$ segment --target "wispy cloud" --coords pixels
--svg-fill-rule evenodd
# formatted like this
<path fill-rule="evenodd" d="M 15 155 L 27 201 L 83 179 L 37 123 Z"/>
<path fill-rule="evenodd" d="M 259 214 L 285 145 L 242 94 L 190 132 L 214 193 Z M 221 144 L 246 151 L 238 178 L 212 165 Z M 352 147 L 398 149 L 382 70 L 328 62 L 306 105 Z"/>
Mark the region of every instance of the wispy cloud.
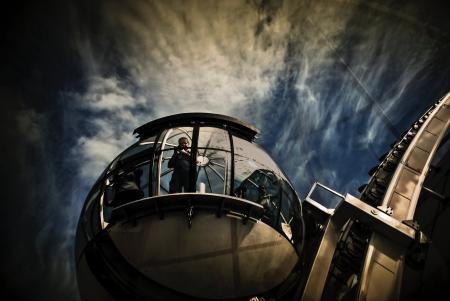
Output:
<path fill-rule="evenodd" d="M 276 117 L 277 130 L 272 130 L 272 122 L 262 126 L 271 133 L 267 146 L 295 181 L 296 185 L 304 194 L 313 180 L 319 180 L 344 191 L 354 191 L 367 176 L 368 164 L 375 164 L 373 154 L 384 152 L 384 147 L 398 137 L 404 125 L 398 122 L 409 112 L 401 108 L 422 101 L 410 97 L 418 78 L 433 58 L 435 51 L 434 40 L 419 27 L 411 26 L 410 20 L 386 17 L 387 7 L 377 6 L 377 10 L 362 4 L 349 2 L 333 3 L 314 2 L 305 8 L 296 10 L 289 18 L 293 20 L 289 42 L 288 63 L 278 79 L 281 83 L 274 95 L 261 110 L 266 110 L 265 118 Z M 408 7 L 404 7 L 405 12 L 410 12 Z"/>
<path fill-rule="evenodd" d="M 265 17 L 261 12 L 244 2 L 236 1 L 212 2 L 193 1 L 182 5 L 174 0 L 166 2 L 141 2 L 131 7 L 118 2 L 108 7 L 110 13 L 107 21 L 115 32 L 123 32 L 124 36 L 114 36 L 113 39 L 126 39 L 126 43 L 118 43 L 121 61 L 142 94 L 146 99 L 157 117 L 182 111 L 212 111 L 233 114 L 244 105 L 260 103 L 268 97 L 279 72 L 283 67 L 283 60 L 285 55 L 286 37 L 289 32 L 289 22 L 283 18 L 273 18 L 270 24 L 265 26 L 259 25 Z M 256 36 L 255 31 L 258 27 L 262 28 Z"/>

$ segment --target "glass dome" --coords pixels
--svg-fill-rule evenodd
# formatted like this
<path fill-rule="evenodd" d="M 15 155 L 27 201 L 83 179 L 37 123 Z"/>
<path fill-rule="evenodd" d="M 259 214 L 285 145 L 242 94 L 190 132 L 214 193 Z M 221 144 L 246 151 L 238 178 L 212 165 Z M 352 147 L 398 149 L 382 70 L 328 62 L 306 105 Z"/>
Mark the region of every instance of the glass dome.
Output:
<path fill-rule="evenodd" d="M 114 159 L 97 181 L 89 195 L 81 215 L 77 237 L 77 262 L 101 255 L 89 255 L 89 242 L 98 243 L 98 236 L 110 241 L 131 267 L 150 280 L 186 297 L 214 299 L 229 299 L 246 297 L 275 291 L 287 281 L 292 282 L 298 268 L 303 236 L 301 203 L 287 178 L 270 156 L 253 141 L 259 130 L 236 119 L 221 115 L 201 113 L 185 113 L 166 117 L 147 123 L 134 131 L 139 140 Z M 142 237 L 157 243 L 159 247 L 144 247 L 145 254 L 130 249 L 129 245 L 142 249 L 141 243 L 133 238 L 138 231 Z M 210 277 L 199 277 L 211 267 L 222 271 L 221 281 L 212 281 Z M 173 272 L 197 279 L 180 283 L 175 281 Z M 220 245 L 214 238 L 215 234 L 230 245 Z M 246 275 L 244 271 L 253 269 L 261 270 L 252 276 Z M 177 264 L 190 256 L 198 256 L 199 260 L 186 259 L 188 264 Z M 283 261 L 271 262 L 273 256 L 284 256 Z M 250 244 L 258 245 L 266 251 L 260 253 Z M 149 230 L 149 228 L 167 232 L 165 236 Z M 160 255 L 174 249 L 182 250 L 169 255 Z M 205 263 L 206 258 L 215 258 L 213 263 Z M 90 270 L 100 270 L 87 262 Z M 268 268 L 262 269 L 258 266 L 265 262 Z M 159 263 L 147 263 L 160 257 Z M 240 255 L 233 255 L 233 251 L 241 250 Z M 196 249 L 192 253 L 183 247 Z M 243 266 L 244 261 L 256 261 Z M 187 230 L 180 230 L 184 222 Z M 208 230 L 218 231 L 212 236 Z M 259 254 L 248 258 L 247 254 Z M 180 243 L 192 236 L 191 240 Z"/>

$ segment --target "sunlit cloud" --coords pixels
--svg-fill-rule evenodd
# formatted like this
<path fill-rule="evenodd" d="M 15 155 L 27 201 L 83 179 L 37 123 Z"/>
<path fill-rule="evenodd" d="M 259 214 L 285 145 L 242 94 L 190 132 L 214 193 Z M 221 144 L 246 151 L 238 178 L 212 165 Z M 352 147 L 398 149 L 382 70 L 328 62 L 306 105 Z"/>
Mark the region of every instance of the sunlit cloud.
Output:
<path fill-rule="evenodd" d="M 290 25 L 280 12 L 272 16 L 267 15 L 274 13 L 271 9 L 259 10 L 245 2 L 236 1 L 184 3 L 181 7 L 179 2 L 138 2 L 132 5 L 117 1 L 105 3 L 104 25 L 110 30 L 104 34 L 113 40 L 117 48 L 117 60 L 126 72 L 126 77 L 115 74 L 103 76 L 96 73 L 100 68 L 88 68 L 89 86 L 85 93 L 78 93 L 75 98 L 81 109 L 93 113 L 93 118 L 86 121 L 92 126 L 88 136 L 81 134 L 74 152 L 84 159 L 80 174 L 91 179 L 116 155 L 133 141 L 131 133 L 134 128 L 155 118 L 182 112 L 213 112 L 238 116 L 261 125 L 259 105 L 271 98 L 271 93 L 285 64 L 286 46 Z M 92 42 L 79 42 L 79 46 L 90 45 L 79 50 L 88 61 L 100 55 L 91 48 Z"/>
<path fill-rule="evenodd" d="M 111 13 L 106 21 L 117 32 L 123 32 L 123 36 L 114 36 L 115 40 L 125 38 L 118 45 L 121 61 L 136 85 L 157 117 L 180 112 L 198 111 L 219 112 L 226 114 L 234 114 L 246 106 L 257 106 L 268 98 L 279 73 L 283 68 L 289 24 L 285 18 L 278 16 L 265 26 L 259 25 L 266 15 L 243 1 L 206 2 L 202 1 L 181 4 L 177 2 L 140 2 L 135 6 L 130 7 L 117 2 L 108 7 Z M 259 34 L 254 32 L 260 27 Z"/>

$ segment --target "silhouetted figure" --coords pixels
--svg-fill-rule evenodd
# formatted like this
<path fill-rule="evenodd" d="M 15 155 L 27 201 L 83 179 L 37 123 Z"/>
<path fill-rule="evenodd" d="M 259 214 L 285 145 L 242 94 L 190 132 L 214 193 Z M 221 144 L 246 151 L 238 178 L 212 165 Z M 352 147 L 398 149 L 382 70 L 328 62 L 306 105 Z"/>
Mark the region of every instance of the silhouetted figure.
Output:
<path fill-rule="evenodd" d="M 116 191 L 115 192 L 115 201 L 116 205 L 119 205 L 143 198 L 145 193 L 140 189 L 139 184 L 139 175 L 135 174 L 140 172 L 136 171 L 132 172 L 124 173 L 116 177 L 115 184 Z"/>
<path fill-rule="evenodd" d="M 174 151 L 172 158 L 168 161 L 168 167 L 174 169 L 172 177 L 169 184 L 169 193 L 186 192 L 189 190 L 189 181 L 190 165 L 191 155 L 188 149 L 189 143 L 188 139 L 185 137 L 183 137 L 178 140 L 179 145 Z"/>

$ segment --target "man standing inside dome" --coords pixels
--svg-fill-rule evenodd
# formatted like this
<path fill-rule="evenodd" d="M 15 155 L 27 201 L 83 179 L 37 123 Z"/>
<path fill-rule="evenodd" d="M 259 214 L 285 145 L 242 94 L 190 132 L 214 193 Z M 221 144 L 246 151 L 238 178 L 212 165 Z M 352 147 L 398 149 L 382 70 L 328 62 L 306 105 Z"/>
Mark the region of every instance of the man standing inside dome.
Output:
<path fill-rule="evenodd" d="M 169 184 L 169 193 L 188 192 L 189 188 L 190 157 L 191 157 L 189 150 L 188 151 L 189 143 L 188 138 L 182 136 L 178 141 L 179 145 L 175 148 L 174 153 L 168 163 L 168 167 L 174 169 L 172 177 Z"/>

